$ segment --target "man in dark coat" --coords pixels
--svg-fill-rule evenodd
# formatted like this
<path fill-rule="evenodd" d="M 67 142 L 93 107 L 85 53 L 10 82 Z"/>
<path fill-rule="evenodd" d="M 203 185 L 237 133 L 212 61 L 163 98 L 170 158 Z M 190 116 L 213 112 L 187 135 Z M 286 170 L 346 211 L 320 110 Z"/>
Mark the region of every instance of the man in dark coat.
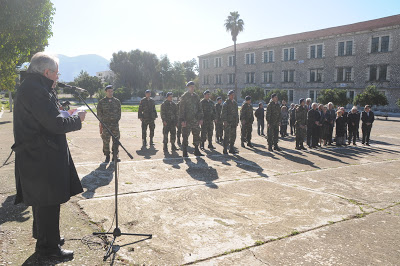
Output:
<path fill-rule="evenodd" d="M 254 123 L 253 108 L 251 102 L 251 96 L 245 96 L 245 101 L 242 105 L 241 112 L 240 110 L 241 131 L 241 147 L 245 147 L 244 143 L 247 142 L 247 146 L 252 148 L 253 147 L 254 147 L 251 142 L 251 137 L 252 127 L 253 121 Z"/>
<path fill-rule="evenodd" d="M 359 128 L 360 115 L 358 111 L 356 106 L 354 106 L 351 111 L 348 115 L 348 120 L 347 118 L 348 126 L 348 132 L 349 130 L 348 139 L 348 143 L 350 146 L 352 139 L 353 141 L 353 145 L 356 145 L 356 140 Z"/>
<path fill-rule="evenodd" d="M 273 150 L 272 148 L 274 145 L 274 150 L 275 150 L 280 151 L 282 150 L 278 147 L 278 141 L 279 127 L 281 120 L 281 110 L 280 106 L 278 102 L 278 97 L 275 93 L 271 95 L 271 99 L 266 109 L 266 117 L 268 133 L 267 136 L 268 146 L 268 150 L 271 151 Z"/>
<path fill-rule="evenodd" d="M 222 106 L 222 97 L 218 96 L 220 97 L 217 97 L 217 102 L 215 106 L 216 114 L 216 118 L 215 122 L 216 128 L 216 142 L 218 143 L 222 143 L 223 139 L 223 123 L 221 118 Z"/>
<path fill-rule="evenodd" d="M 370 134 L 374 120 L 374 114 L 371 110 L 370 112 L 371 107 L 368 105 L 366 105 L 364 111 L 363 111 L 361 116 L 362 124 L 362 144 L 369 146 Z"/>
<path fill-rule="evenodd" d="M 261 103 L 260 101 L 258 109 L 254 112 L 256 113 L 254 114 L 257 119 L 257 131 L 258 135 L 264 136 L 264 109 L 262 101 Z"/>
<path fill-rule="evenodd" d="M 317 103 L 312 103 L 311 108 L 308 112 L 307 117 L 307 144 L 309 148 L 313 148 L 317 147 L 318 140 L 318 136 L 317 132 L 320 118 L 320 115 L 317 109 L 318 105 Z"/>
<path fill-rule="evenodd" d="M 33 208 L 33 236 L 37 238 L 36 249 L 39 256 L 54 258 L 69 258 L 73 256 L 73 251 L 64 250 L 60 248 L 60 237 L 59 226 L 60 204 L 67 202 L 71 196 L 83 192 L 82 187 L 69 150 L 65 133 L 81 129 L 81 123 L 85 117 L 85 112 L 80 112 L 76 115 L 65 117 L 60 114 L 60 105 L 53 90 L 58 78 L 58 59 L 43 53 L 37 53 L 32 58 L 27 75 L 17 92 L 15 104 L 14 121 L 14 135 L 15 143 L 12 148 L 15 152 L 15 174 L 17 195 L 15 203 L 23 203 Z"/>

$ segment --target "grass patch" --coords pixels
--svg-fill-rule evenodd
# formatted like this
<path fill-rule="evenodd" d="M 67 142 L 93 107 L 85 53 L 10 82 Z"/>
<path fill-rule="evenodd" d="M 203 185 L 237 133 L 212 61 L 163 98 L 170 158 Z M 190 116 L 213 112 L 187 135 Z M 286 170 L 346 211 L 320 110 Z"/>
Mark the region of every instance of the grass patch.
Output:
<path fill-rule="evenodd" d="M 131 182 L 125 182 L 125 184 L 129 184 L 127 185 L 134 184 Z"/>
<path fill-rule="evenodd" d="M 329 224 L 334 224 L 336 222 L 332 221 L 328 221 Z"/>
<path fill-rule="evenodd" d="M 261 245 L 265 243 L 264 241 L 259 240 L 255 242 L 256 247 L 257 246 Z"/>
<path fill-rule="evenodd" d="M 292 236 L 300 234 L 300 232 L 298 230 L 294 229 L 290 234 L 290 236 Z"/>

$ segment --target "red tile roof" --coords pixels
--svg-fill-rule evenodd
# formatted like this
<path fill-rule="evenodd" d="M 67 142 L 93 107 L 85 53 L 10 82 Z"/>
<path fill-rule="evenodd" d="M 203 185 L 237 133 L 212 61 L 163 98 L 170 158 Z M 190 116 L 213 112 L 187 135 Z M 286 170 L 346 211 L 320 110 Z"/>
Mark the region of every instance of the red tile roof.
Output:
<path fill-rule="evenodd" d="M 373 20 L 329 28 L 301 33 L 266 39 L 255 41 L 248 42 L 237 44 L 237 50 L 239 51 L 275 46 L 287 43 L 290 43 L 319 38 L 358 32 L 372 30 L 387 27 L 393 26 L 400 25 L 400 15 L 396 15 Z M 233 45 L 207 54 L 201 55 L 201 57 L 206 56 L 228 53 L 233 53 Z"/>

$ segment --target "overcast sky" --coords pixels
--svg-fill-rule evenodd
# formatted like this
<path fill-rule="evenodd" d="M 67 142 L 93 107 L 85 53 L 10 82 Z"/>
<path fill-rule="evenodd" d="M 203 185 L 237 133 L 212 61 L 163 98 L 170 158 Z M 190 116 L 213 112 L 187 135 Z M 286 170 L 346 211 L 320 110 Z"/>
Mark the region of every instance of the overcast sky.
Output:
<path fill-rule="evenodd" d="M 224 21 L 231 11 L 238 11 L 245 24 L 245 29 L 238 37 L 238 43 L 342 25 L 394 15 L 400 14 L 400 0 L 384 0 L 380 1 L 366 0 L 307 0 L 303 1 L 293 0 L 268 1 L 256 0 L 239 1 L 235 0 L 166 0 L 160 1 L 144 0 L 52 0 L 56 8 L 56 13 L 54 17 L 53 35 L 46 50 L 51 53 L 73 56 L 87 54 L 98 54 L 109 60 L 114 52 L 138 49 L 154 53 L 158 56 L 165 54 L 173 61 L 185 61 L 203 54 L 229 46 L 233 44 L 229 33 L 225 32 Z"/>

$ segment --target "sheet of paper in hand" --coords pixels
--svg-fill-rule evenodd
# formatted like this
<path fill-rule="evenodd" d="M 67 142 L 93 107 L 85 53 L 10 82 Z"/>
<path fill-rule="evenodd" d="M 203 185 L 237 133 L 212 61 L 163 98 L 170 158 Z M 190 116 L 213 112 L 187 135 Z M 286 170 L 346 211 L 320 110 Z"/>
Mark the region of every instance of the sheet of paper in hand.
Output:
<path fill-rule="evenodd" d="M 68 111 L 60 110 L 60 116 L 63 117 L 67 117 L 71 116 L 76 115 L 79 113 L 77 112 L 84 111 L 88 110 L 88 107 L 86 106 L 82 106 L 75 109 Z"/>

